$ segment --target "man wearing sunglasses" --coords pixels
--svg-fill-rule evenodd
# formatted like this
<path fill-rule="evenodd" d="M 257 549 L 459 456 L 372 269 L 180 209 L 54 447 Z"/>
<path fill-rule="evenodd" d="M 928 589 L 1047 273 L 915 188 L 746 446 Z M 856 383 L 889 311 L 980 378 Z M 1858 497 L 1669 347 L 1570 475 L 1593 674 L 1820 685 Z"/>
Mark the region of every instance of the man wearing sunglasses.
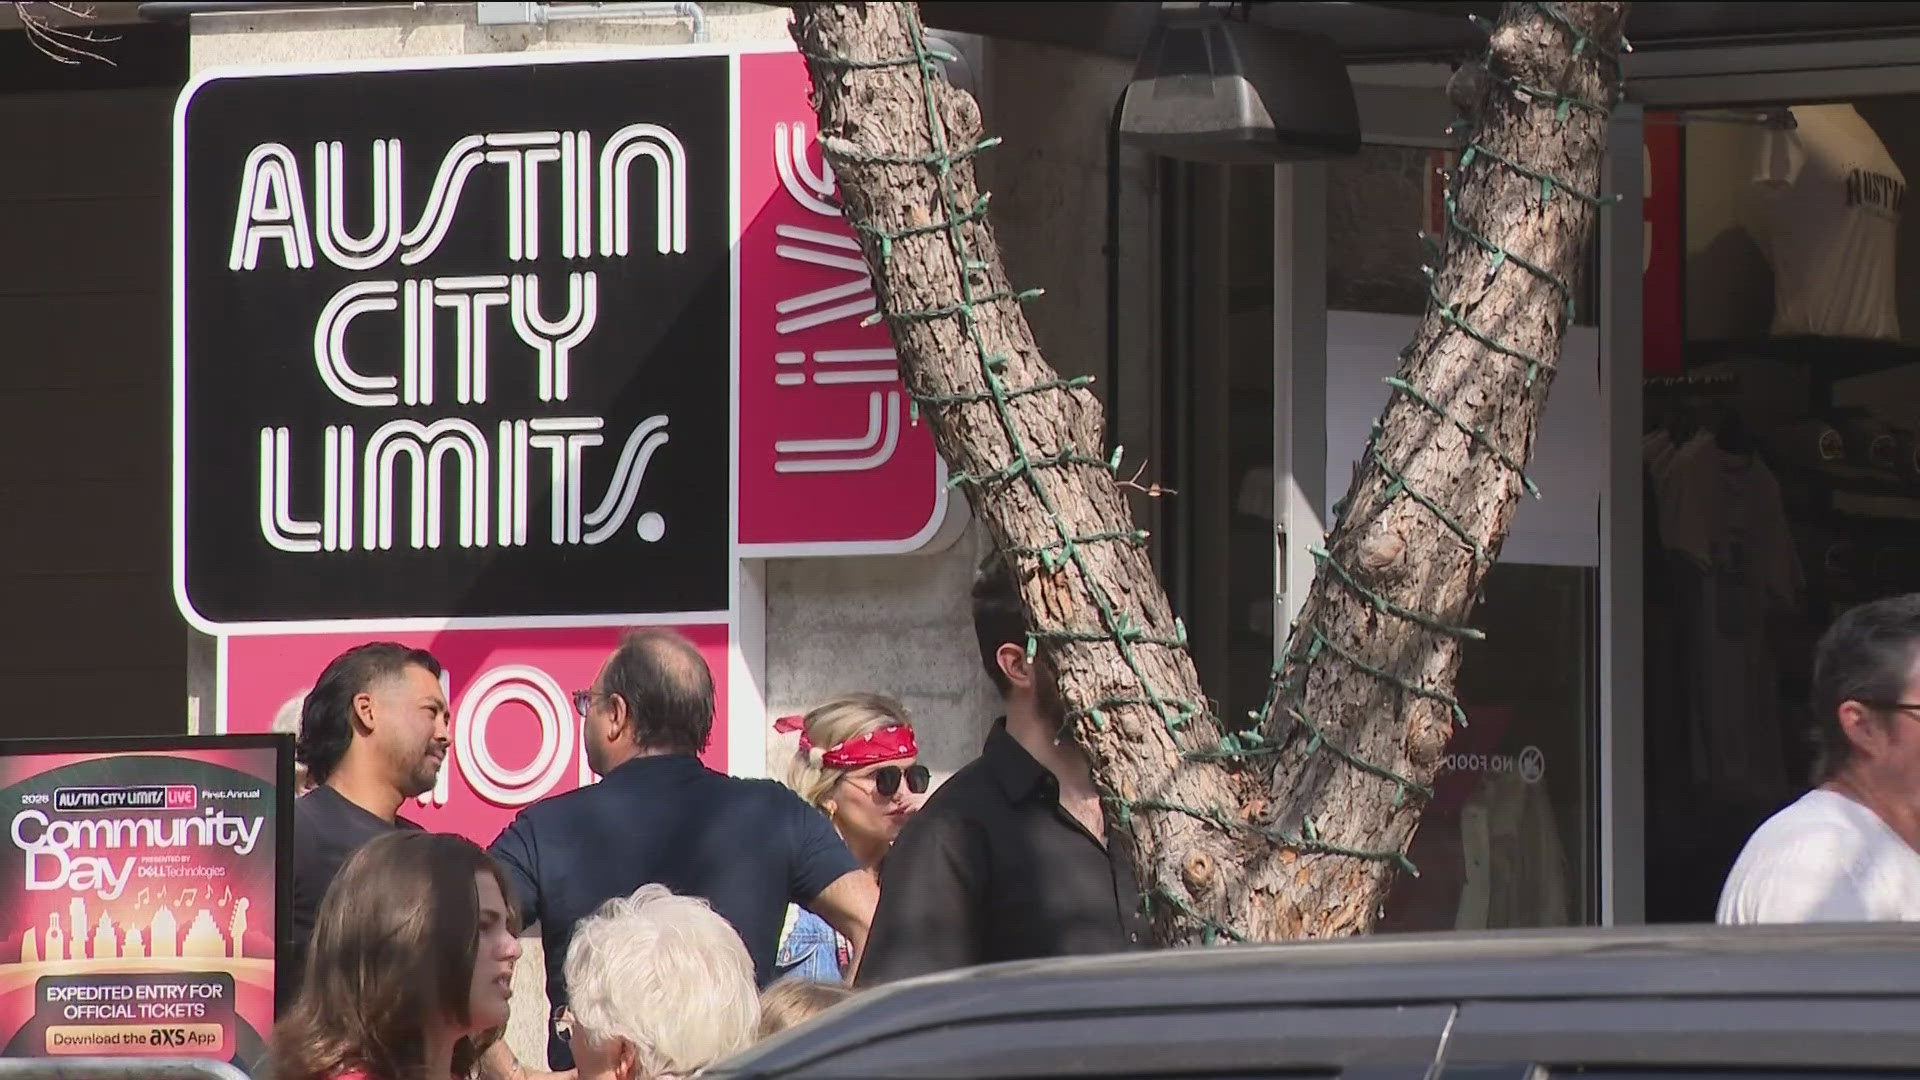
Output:
<path fill-rule="evenodd" d="M 1813 677 L 1812 700 L 1818 755 L 1814 789 L 1764 823 L 1749 840 L 1725 884 L 1717 915 L 1720 923 L 1920 921 L 1920 595 L 1907 595 L 1864 604 L 1843 614 L 1819 641 Z"/>
<path fill-rule="evenodd" d="M 973 617 L 983 665 L 1003 697 L 1007 715 L 995 724 L 978 758 L 951 777 L 906 824 L 881 867 L 879 903 L 867 953 L 855 978 L 864 986 L 936 971 L 998 961 L 1120 951 L 1145 947 L 1149 940 L 1138 887 L 1116 824 L 1105 817 L 1087 758 L 1065 729 L 1065 703 L 1045 662 L 1028 656 L 1026 623 L 1009 565 L 995 553 L 984 562 L 972 588 Z"/>
<path fill-rule="evenodd" d="M 778 937 L 790 902 L 817 913 L 853 944 L 856 964 L 874 911 L 875 886 L 826 819 L 778 782 L 734 778 L 708 768 L 699 759 L 709 740 L 715 707 L 712 675 L 702 655 L 686 638 L 665 629 L 630 633 L 604 666 L 592 687 L 575 693 L 589 763 L 602 782 L 543 800 L 519 813 L 490 848 L 512 884 L 522 923 L 541 927 L 550 1001 L 556 1010 L 568 1002 L 562 969 L 575 924 L 608 901 L 648 884 L 664 885 L 676 894 L 703 898 L 741 934 L 761 985 L 772 979 Z M 573 1067 L 571 1050 L 550 1027 L 548 1061 L 556 1069 Z M 498 1050 L 488 1075 L 512 1076 Z"/>

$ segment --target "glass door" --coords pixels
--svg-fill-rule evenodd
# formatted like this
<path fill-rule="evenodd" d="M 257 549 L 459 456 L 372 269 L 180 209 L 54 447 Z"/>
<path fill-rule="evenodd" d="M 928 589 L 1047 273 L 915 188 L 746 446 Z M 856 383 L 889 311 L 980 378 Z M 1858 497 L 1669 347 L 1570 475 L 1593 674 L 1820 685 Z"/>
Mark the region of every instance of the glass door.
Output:
<path fill-rule="evenodd" d="M 1401 876 L 1386 905 L 1383 930 L 1481 929 L 1584 924 L 1595 920 L 1597 679 L 1600 544 L 1598 505 L 1605 470 L 1596 467 L 1605 433 L 1599 398 L 1599 335 L 1590 273 L 1584 301 L 1570 330 L 1529 473 L 1543 496 L 1521 506 L 1499 562 L 1487 577 L 1472 623 L 1487 635 L 1465 650 L 1457 691 L 1470 723 L 1456 732 L 1409 854 L 1421 874 Z M 1421 231 L 1438 236 L 1439 171 L 1449 167 L 1451 150 L 1369 141 L 1357 156 L 1327 165 L 1326 201 L 1325 506 L 1344 496 L 1371 426 L 1388 398 L 1382 380 L 1394 374 L 1428 304 Z"/>
<path fill-rule="evenodd" d="M 1368 141 L 1357 157 L 1281 168 L 1163 165 L 1163 432 L 1157 455 L 1178 494 L 1157 506 L 1162 575 L 1188 628 L 1202 679 L 1224 716 L 1256 708 L 1293 616 L 1315 575 L 1313 557 L 1388 393 L 1383 384 L 1418 325 L 1426 303 L 1420 231 L 1438 232 L 1439 179 L 1451 146 L 1442 78 L 1431 87 L 1359 88 Z M 1606 822 L 1620 795 L 1612 790 L 1612 712 L 1638 724 L 1638 695 L 1621 696 L 1602 675 L 1618 658 L 1608 634 L 1639 631 L 1607 622 L 1614 585 L 1607 573 L 1616 539 L 1607 517 L 1614 427 L 1607 374 L 1618 362 L 1602 329 L 1608 272 L 1626 258 L 1639 267 L 1637 218 L 1629 252 L 1612 232 L 1596 244 L 1530 473 L 1544 496 L 1523 506 L 1473 620 L 1488 636 L 1466 655 L 1458 688 L 1472 723 L 1457 734 L 1411 853 L 1422 874 L 1400 880 L 1387 906 L 1382 929 L 1417 930 L 1567 925 L 1639 919 L 1607 889 L 1617 845 L 1634 843 Z"/>

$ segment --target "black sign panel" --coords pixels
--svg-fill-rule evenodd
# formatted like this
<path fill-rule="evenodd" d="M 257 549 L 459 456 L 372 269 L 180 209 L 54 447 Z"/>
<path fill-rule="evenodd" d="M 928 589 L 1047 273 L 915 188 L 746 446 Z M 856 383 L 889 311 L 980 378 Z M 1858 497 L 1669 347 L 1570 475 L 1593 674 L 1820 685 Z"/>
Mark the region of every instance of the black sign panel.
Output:
<path fill-rule="evenodd" d="M 264 622 L 696 612 L 728 608 L 730 511 L 729 60 L 693 57 L 214 79 L 190 90 L 178 132 L 181 304 L 177 317 L 179 595 L 191 618 L 219 626 Z"/>

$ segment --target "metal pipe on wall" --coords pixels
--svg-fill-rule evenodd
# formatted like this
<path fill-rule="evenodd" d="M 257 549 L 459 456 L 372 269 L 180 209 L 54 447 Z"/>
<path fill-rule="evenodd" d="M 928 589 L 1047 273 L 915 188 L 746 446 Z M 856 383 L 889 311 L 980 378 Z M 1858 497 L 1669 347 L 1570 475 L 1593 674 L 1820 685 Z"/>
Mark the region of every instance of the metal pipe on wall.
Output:
<path fill-rule="evenodd" d="M 675 17 L 688 18 L 692 24 L 692 41 L 699 42 L 706 40 L 705 14 L 701 4 L 692 2 L 672 2 L 633 2 L 574 4 L 557 7 L 545 2 L 531 5 L 535 10 L 535 21 L 544 22 L 565 19 L 577 19 L 630 16 L 649 17 Z"/>
<path fill-rule="evenodd" d="M 154 21 L 172 21 L 200 14 L 242 13 L 281 10 L 346 9 L 396 6 L 395 2 L 380 0 L 346 0 L 342 2 L 287 2 L 283 0 L 240 0 L 236 2 L 210 2 L 206 0 L 154 0 L 138 4 L 137 13 L 143 19 Z M 416 0 L 397 0 L 398 4 L 411 7 L 425 6 Z"/>

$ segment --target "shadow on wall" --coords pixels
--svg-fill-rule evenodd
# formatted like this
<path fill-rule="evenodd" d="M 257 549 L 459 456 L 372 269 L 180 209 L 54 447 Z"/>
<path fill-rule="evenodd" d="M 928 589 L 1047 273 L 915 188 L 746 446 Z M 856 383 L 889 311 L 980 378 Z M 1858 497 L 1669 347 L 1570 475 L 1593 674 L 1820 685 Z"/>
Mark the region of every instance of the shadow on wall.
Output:
<path fill-rule="evenodd" d="M 1774 304 L 1772 271 L 1760 246 L 1744 228 L 1729 228 L 1716 234 L 1704 249 L 1689 253 L 1686 265 L 1687 331 L 1690 339 L 1714 339 L 1764 336 L 1772 322 Z"/>

